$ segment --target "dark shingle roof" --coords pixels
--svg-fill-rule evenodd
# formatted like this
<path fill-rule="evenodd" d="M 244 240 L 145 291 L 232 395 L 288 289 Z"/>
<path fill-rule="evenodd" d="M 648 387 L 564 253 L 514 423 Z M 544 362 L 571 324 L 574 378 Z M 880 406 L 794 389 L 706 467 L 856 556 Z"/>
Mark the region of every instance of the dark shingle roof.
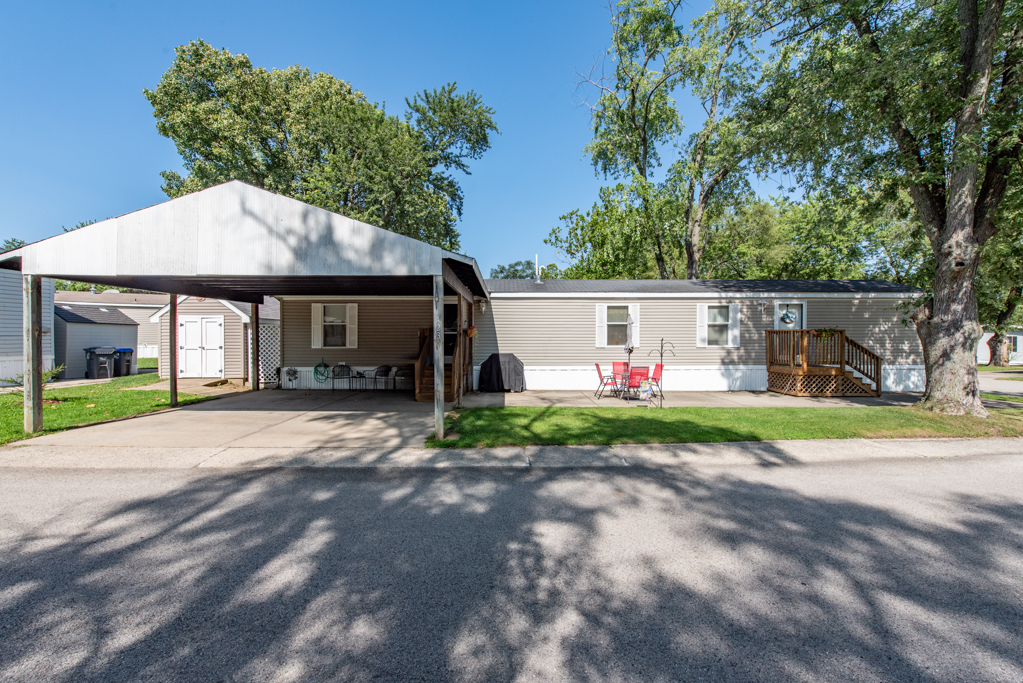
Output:
<path fill-rule="evenodd" d="M 682 294 L 795 293 L 900 293 L 913 294 L 921 291 L 916 288 L 880 280 L 544 280 L 543 284 L 536 284 L 534 280 L 488 279 L 486 283 L 490 293 L 608 293 L 651 294 L 674 293 Z"/>
<path fill-rule="evenodd" d="M 68 304 L 57 304 L 54 308 L 55 314 L 68 323 L 111 324 L 116 325 L 138 325 L 138 323 L 117 309 L 83 305 L 75 306 Z"/>
<path fill-rule="evenodd" d="M 139 304 L 151 306 L 161 306 L 169 303 L 168 295 L 162 294 L 118 293 L 112 293 L 108 290 L 94 294 L 88 291 L 72 291 L 56 290 L 55 295 L 55 301 L 63 303 L 86 303 L 103 305 L 108 304 L 112 306 Z"/>
<path fill-rule="evenodd" d="M 259 315 L 261 321 L 280 320 L 280 301 L 273 297 L 265 296 L 263 303 L 259 305 Z M 243 302 L 238 302 L 232 301 L 231 304 L 244 313 L 251 316 L 251 304 Z"/>

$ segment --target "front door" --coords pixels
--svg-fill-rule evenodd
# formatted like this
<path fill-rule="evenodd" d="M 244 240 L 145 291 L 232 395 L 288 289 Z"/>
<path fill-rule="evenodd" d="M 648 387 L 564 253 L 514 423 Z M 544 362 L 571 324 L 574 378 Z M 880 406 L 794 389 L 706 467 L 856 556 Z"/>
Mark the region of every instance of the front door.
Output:
<path fill-rule="evenodd" d="M 803 329 L 804 319 L 803 303 L 780 303 L 777 307 L 777 314 L 776 329 L 782 330 L 799 329 Z"/>
<path fill-rule="evenodd" d="M 223 316 L 179 316 L 179 376 L 188 378 L 223 377 L 223 346 Z"/>

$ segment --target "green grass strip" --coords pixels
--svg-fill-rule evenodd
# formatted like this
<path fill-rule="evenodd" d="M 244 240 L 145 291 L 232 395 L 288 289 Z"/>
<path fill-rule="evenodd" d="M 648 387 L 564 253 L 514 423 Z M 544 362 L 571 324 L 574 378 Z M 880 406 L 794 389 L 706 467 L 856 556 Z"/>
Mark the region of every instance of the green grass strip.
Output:
<path fill-rule="evenodd" d="M 72 427 L 90 424 L 157 411 L 169 407 L 169 391 L 135 390 L 131 388 L 161 381 L 155 374 L 116 378 L 106 383 L 63 388 L 45 387 L 43 394 L 44 401 L 57 401 L 43 404 L 43 433 L 59 432 Z M 19 391 L 0 394 L 0 445 L 34 436 L 23 431 L 23 394 Z M 186 405 L 206 400 L 210 397 L 179 393 L 179 405 Z"/>
<path fill-rule="evenodd" d="M 1023 397 L 1009 395 L 985 393 L 981 393 L 981 399 L 1004 401 L 1023 403 Z"/>
<path fill-rule="evenodd" d="M 136 358 L 137 368 L 144 369 L 154 369 L 158 367 L 158 358 Z"/>
<path fill-rule="evenodd" d="M 964 416 L 948 416 L 913 408 L 895 407 L 803 408 L 772 407 L 726 408 L 687 407 L 656 409 L 638 408 L 495 407 L 470 409 L 449 415 L 447 426 L 458 438 L 437 442 L 431 436 L 426 445 L 433 447 L 481 447 L 547 445 L 603 445 L 633 443 L 673 443 L 852 438 L 994 437 L 1023 435 L 1023 414 L 1013 409 L 995 409 L 988 419 Z"/>

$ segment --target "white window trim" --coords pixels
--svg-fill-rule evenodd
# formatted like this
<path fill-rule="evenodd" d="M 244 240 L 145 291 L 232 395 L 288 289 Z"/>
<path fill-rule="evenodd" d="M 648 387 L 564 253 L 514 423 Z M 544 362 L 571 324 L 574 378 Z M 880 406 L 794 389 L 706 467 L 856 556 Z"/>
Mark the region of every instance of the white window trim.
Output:
<path fill-rule="evenodd" d="M 740 333 L 741 321 L 740 304 L 734 303 L 715 302 L 717 303 L 697 303 L 697 323 L 696 346 L 700 348 L 741 348 L 741 337 Z M 709 322 L 709 306 L 727 306 L 729 311 L 728 332 L 728 343 L 724 345 L 710 345 L 708 332 Z"/>
<path fill-rule="evenodd" d="M 607 310 L 609 306 L 622 306 L 627 307 L 629 316 L 633 318 L 633 348 L 639 348 L 641 343 L 640 303 L 602 303 L 596 305 L 595 314 L 596 318 L 595 327 L 595 348 L 605 348 L 624 349 L 626 345 L 607 345 Z"/>
<path fill-rule="evenodd" d="M 329 305 L 343 304 L 347 306 L 346 317 L 346 345 L 325 347 L 323 340 L 323 311 L 326 304 L 322 302 L 311 303 L 311 348 L 318 349 L 358 349 L 358 303 L 330 302 Z"/>
<path fill-rule="evenodd" d="M 803 316 L 802 325 L 803 325 L 802 329 L 810 329 L 808 326 L 808 309 L 806 300 L 776 300 L 774 303 L 774 330 L 787 329 L 780 326 L 780 305 L 789 304 L 798 304 L 802 305 Z"/>

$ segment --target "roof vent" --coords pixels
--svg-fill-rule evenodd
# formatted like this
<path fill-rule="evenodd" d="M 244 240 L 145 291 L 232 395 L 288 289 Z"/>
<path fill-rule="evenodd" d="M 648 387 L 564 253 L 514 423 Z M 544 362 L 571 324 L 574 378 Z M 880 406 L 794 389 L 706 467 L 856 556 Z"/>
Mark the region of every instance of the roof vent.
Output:
<path fill-rule="evenodd" d="M 535 284 L 541 285 L 545 283 L 542 280 L 542 272 L 544 267 L 540 266 L 538 260 L 538 253 L 535 257 Z"/>
<path fill-rule="evenodd" d="M 119 290 L 115 289 L 107 289 L 109 290 L 105 290 L 101 293 L 108 294 L 119 294 L 120 292 Z"/>
<path fill-rule="evenodd" d="M 103 312 L 109 312 L 109 310 L 101 307 L 101 308 L 98 309 Z"/>
<path fill-rule="evenodd" d="M 72 310 L 71 306 L 66 305 L 62 305 L 62 308 L 66 310 L 70 311 Z"/>

